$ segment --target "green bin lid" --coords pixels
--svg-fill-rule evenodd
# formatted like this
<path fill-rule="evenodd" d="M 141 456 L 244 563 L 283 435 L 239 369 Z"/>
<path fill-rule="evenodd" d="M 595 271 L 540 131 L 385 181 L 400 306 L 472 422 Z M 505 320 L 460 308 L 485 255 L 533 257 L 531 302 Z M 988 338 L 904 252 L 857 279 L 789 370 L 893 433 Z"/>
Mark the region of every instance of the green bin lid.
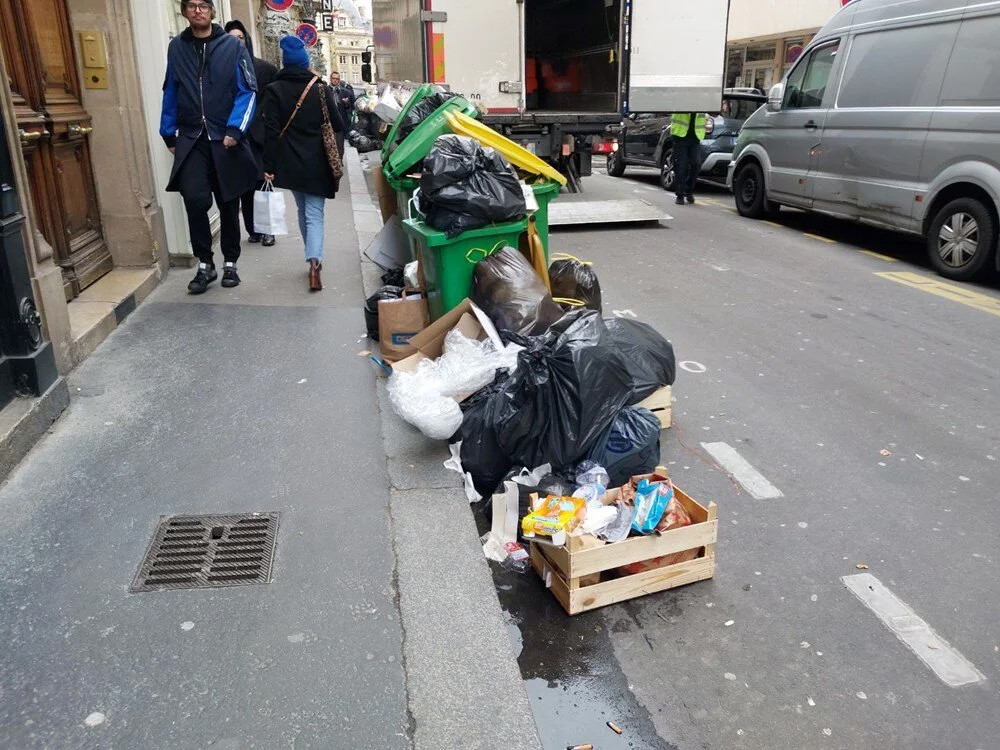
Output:
<path fill-rule="evenodd" d="M 411 95 L 395 120 L 384 142 L 382 153 L 383 162 L 387 161 L 388 156 L 395 149 L 397 134 L 403 119 L 416 104 L 434 92 L 434 85 L 425 83 L 419 86 Z"/>
<path fill-rule="evenodd" d="M 388 159 L 383 161 L 386 177 L 401 178 L 419 162 L 426 157 L 438 137 L 452 132 L 445 117 L 445 111 L 458 110 L 470 116 L 478 116 L 478 109 L 466 99 L 459 96 L 446 101 L 409 134 L 392 152 Z M 396 118 L 399 123 L 401 118 Z"/>

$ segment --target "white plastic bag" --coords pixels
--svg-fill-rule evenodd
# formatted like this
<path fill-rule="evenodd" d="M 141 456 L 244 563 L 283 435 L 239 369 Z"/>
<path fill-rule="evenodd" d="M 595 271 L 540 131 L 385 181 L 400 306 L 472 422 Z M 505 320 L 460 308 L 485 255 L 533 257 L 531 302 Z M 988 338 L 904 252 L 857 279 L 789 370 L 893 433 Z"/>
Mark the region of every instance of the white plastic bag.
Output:
<path fill-rule="evenodd" d="M 262 189 L 255 192 L 254 197 L 254 231 L 260 234 L 273 235 L 288 235 L 287 226 L 284 193 L 274 191 L 272 181 L 266 181 Z"/>
<path fill-rule="evenodd" d="M 388 381 L 388 393 L 394 409 L 404 420 L 415 426 L 424 434 L 433 439 L 448 440 L 461 428 L 463 414 L 456 399 L 475 392 L 492 382 L 498 369 L 516 367 L 517 347 L 510 347 L 498 352 L 490 340 L 474 341 L 453 329 L 446 335 L 443 354 L 435 360 L 422 360 L 413 372 L 400 371 L 393 374 Z"/>

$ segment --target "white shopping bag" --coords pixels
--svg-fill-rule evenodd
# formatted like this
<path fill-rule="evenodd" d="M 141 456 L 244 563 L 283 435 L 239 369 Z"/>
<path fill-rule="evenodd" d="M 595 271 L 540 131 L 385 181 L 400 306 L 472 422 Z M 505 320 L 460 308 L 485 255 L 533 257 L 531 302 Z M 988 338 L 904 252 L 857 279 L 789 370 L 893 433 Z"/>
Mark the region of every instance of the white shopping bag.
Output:
<path fill-rule="evenodd" d="M 288 235 L 287 229 L 284 193 L 274 191 L 273 185 L 270 181 L 266 181 L 262 189 L 255 192 L 254 197 L 254 228 L 256 233 L 268 235 Z"/>

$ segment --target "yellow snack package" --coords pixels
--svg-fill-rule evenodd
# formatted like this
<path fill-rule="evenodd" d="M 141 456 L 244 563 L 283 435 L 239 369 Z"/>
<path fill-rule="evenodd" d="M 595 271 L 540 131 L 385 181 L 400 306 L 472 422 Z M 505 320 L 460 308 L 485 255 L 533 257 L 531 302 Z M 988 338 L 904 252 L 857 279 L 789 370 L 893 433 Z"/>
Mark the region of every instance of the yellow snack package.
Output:
<path fill-rule="evenodd" d="M 583 520 L 586 512 L 586 501 L 580 498 L 548 496 L 539 508 L 525 516 L 521 523 L 523 534 L 527 537 L 538 535 L 552 536 L 559 532 L 569 532 Z"/>

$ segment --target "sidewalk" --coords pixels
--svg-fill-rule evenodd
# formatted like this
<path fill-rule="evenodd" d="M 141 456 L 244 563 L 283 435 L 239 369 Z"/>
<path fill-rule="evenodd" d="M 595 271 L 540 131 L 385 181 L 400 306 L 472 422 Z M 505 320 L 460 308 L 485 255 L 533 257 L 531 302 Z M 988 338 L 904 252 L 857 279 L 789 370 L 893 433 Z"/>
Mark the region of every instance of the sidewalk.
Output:
<path fill-rule="evenodd" d="M 361 268 L 347 182 L 339 198 L 328 204 L 324 292 L 309 295 L 300 238 L 290 234 L 271 249 L 247 244 L 240 266 L 243 286 L 192 297 L 185 291 L 191 272 L 176 270 L 70 378 L 71 407 L 0 488 L 0 609 L 0 637 L 8 648 L 0 667 L 0 746 L 438 748 L 498 747 L 500 739 L 530 748 L 535 727 L 462 493 L 431 491 L 439 472 L 406 447 L 388 413 L 384 438 L 372 369 L 358 353 L 368 348 L 361 311 Z M 252 512 L 281 512 L 272 582 L 268 585 L 131 594 L 128 589 L 161 515 Z M 357 155 L 351 151 L 352 182 L 360 175 Z"/>

